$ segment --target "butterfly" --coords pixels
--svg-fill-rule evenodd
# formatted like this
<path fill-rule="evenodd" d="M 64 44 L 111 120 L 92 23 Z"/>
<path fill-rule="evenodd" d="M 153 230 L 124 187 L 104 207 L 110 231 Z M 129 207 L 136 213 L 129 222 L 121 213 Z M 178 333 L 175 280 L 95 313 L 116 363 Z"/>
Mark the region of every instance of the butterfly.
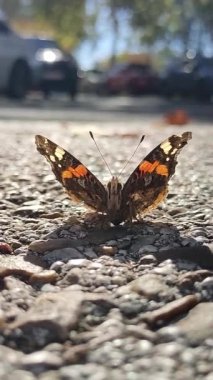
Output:
<path fill-rule="evenodd" d="M 37 149 L 48 161 L 57 180 L 62 184 L 72 201 L 81 202 L 98 212 L 105 214 L 110 222 L 116 225 L 128 220 L 137 219 L 158 206 L 158 204 L 164 200 L 168 192 L 168 183 L 170 179 L 175 172 L 175 168 L 177 164 L 177 157 L 181 150 L 192 137 L 192 132 L 184 132 L 181 136 L 173 135 L 168 138 L 151 151 L 139 164 L 129 177 L 124 185 L 121 184 L 117 177 L 113 176 L 108 184 L 104 186 L 92 172 L 76 158 L 64 149 L 45 137 L 40 135 L 36 135 L 35 140 Z"/>

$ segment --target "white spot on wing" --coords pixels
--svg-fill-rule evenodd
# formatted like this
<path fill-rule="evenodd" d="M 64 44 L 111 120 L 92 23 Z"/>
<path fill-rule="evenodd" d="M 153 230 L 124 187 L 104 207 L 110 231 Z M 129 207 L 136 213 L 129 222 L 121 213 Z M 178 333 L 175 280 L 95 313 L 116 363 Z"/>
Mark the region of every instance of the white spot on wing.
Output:
<path fill-rule="evenodd" d="M 169 152 L 172 148 L 172 146 L 168 140 L 167 140 L 161 144 L 160 147 L 161 147 L 165 154 L 168 154 Z"/>
<path fill-rule="evenodd" d="M 173 155 L 179 150 L 176 148 L 174 148 L 171 152 L 170 154 Z"/>
<path fill-rule="evenodd" d="M 56 162 L 55 156 L 51 155 L 50 154 L 50 159 L 52 162 Z"/>
<path fill-rule="evenodd" d="M 58 147 L 57 147 L 55 151 L 55 156 L 60 160 L 62 160 L 65 153 L 65 152 L 62 148 Z"/>

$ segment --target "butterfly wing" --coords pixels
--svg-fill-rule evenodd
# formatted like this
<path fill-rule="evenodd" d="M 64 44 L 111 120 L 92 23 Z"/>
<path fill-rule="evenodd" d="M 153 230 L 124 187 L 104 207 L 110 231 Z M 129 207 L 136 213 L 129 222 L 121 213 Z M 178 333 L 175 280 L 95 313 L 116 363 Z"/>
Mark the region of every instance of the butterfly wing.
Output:
<path fill-rule="evenodd" d="M 123 202 L 122 207 L 127 210 L 131 217 L 136 217 L 136 215 L 142 215 L 154 208 L 166 197 L 168 190 L 168 182 L 172 175 L 174 174 L 177 163 L 177 157 L 181 150 L 191 138 L 192 136 L 191 132 L 185 132 L 180 136 L 173 135 L 160 144 L 146 156 L 144 160 L 140 162 L 140 163 L 130 176 L 123 188 L 122 195 Z"/>
<path fill-rule="evenodd" d="M 36 134 L 35 141 L 38 152 L 43 155 L 51 165 L 53 173 L 55 174 L 57 180 L 62 184 L 72 201 L 79 202 L 84 202 L 88 206 L 98 211 L 106 212 L 106 192 L 105 188 L 97 178 L 77 159 L 65 150 L 45 137 Z"/>

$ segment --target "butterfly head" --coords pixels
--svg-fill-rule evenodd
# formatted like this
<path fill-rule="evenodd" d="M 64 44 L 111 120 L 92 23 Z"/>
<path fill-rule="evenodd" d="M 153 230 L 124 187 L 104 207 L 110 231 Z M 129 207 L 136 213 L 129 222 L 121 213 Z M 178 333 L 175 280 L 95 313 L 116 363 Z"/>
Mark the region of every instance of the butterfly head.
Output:
<path fill-rule="evenodd" d="M 119 224 L 120 222 L 120 214 L 122 198 L 122 185 L 118 180 L 118 178 L 113 176 L 111 180 L 107 185 L 107 210 L 110 220 L 113 224 Z"/>

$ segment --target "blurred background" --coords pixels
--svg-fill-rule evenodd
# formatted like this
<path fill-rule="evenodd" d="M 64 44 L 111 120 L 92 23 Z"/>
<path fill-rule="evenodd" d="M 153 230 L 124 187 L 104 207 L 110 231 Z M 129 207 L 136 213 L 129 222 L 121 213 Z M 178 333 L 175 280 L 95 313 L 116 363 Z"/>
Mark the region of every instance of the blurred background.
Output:
<path fill-rule="evenodd" d="M 147 112 L 162 110 L 174 107 L 185 108 L 196 115 L 200 114 L 211 119 L 213 117 L 211 104 L 213 96 L 213 0 L 207 0 L 59 0 L 0 0 L 0 117 L 5 117 L 4 109 L 8 106 L 22 106 L 38 104 L 38 100 L 52 102 L 56 105 L 96 109 L 101 101 L 102 107 L 112 104 L 128 111 Z"/>

